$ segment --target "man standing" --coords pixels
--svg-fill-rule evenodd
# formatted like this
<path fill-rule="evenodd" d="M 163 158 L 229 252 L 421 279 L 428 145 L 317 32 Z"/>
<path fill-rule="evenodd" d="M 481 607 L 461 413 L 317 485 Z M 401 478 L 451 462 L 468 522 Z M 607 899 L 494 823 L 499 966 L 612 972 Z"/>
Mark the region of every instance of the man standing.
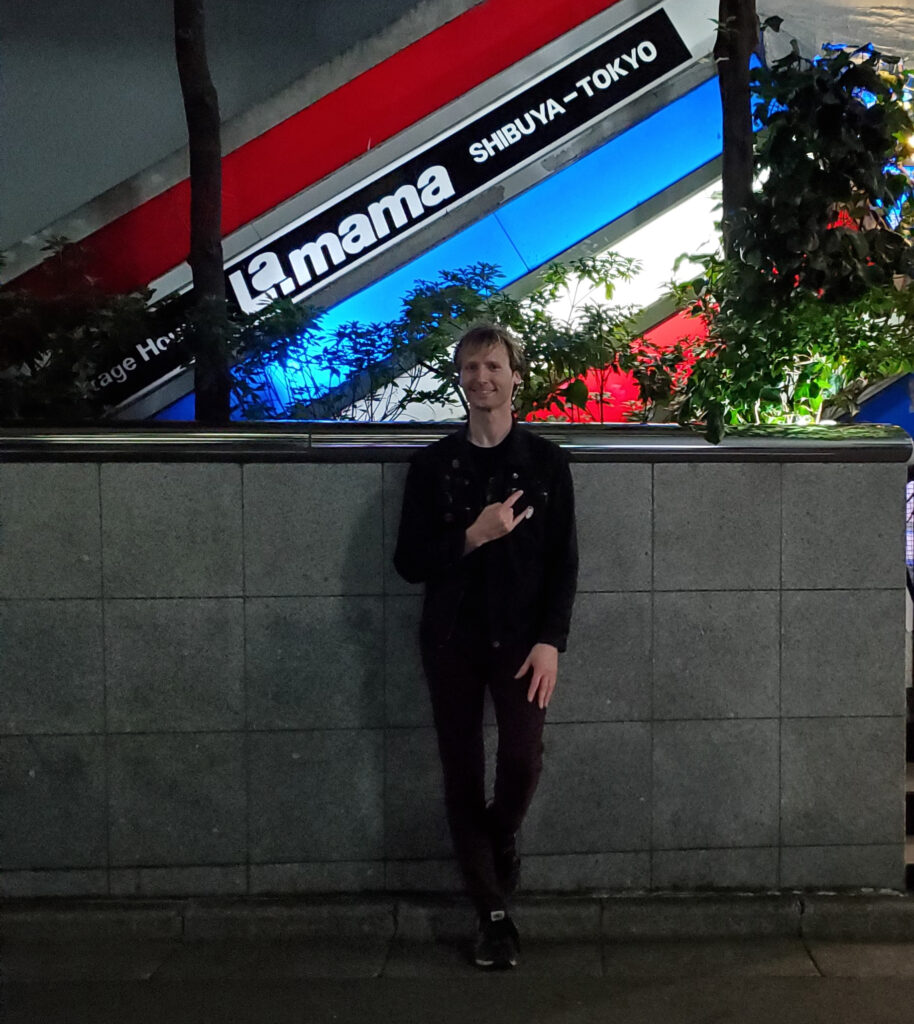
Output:
<path fill-rule="evenodd" d="M 538 783 L 542 762 L 542 733 L 546 710 L 556 684 L 559 653 L 565 649 L 576 585 L 577 551 L 572 482 L 567 459 L 561 449 L 515 422 L 511 405 L 523 371 L 523 351 L 517 339 L 502 327 L 487 324 L 471 328 L 459 341 L 453 356 L 469 409 L 467 426 L 416 454 L 409 469 L 394 561 L 397 571 L 409 582 L 426 584 L 419 642 L 431 698 L 443 771 L 447 816 L 456 855 L 481 922 L 473 956 L 478 966 L 508 968 L 517 964 L 518 936 L 507 907 L 520 873 L 514 840 Z M 490 688 L 499 730 L 493 799 L 487 807 L 482 720 L 485 687 Z"/>

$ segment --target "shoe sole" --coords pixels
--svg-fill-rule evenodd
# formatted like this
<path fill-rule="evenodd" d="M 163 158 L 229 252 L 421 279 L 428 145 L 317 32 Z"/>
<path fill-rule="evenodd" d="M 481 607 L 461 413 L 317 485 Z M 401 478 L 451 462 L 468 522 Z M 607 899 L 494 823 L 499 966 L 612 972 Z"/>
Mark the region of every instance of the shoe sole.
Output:
<path fill-rule="evenodd" d="M 513 968 L 517 966 L 518 960 L 516 956 L 503 959 L 485 959 L 475 956 L 473 959 L 474 964 L 479 968 L 493 970 L 505 970 Z"/>
<path fill-rule="evenodd" d="M 481 961 L 477 959 L 474 962 L 476 966 L 482 969 L 495 971 L 498 970 L 508 970 L 517 967 L 517 960 L 495 961 Z"/>

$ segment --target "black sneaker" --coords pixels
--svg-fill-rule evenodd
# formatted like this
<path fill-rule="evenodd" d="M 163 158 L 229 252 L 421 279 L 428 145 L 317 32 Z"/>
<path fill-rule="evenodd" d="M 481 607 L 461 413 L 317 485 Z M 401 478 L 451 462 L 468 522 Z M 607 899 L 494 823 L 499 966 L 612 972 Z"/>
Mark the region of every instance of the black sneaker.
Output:
<path fill-rule="evenodd" d="M 516 926 L 504 910 L 491 912 L 488 919 L 482 918 L 474 950 L 474 962 L 478 967 L 487 969 L 504 970 L 515 967 L 518 961 L 519 939 Z"/>

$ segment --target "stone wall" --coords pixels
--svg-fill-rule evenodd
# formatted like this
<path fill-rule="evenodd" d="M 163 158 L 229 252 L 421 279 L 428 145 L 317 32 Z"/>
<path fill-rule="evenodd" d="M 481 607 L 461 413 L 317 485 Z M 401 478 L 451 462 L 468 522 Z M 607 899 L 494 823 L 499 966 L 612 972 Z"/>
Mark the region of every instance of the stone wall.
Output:
<path fill-rule="evenodd" d="M 195 449 L 176 460 L 168 452 L 103 455 L 92 448 L 10 462 L 9 431 L 0 447 L 0 895 L 188 895 L 458 889 L 441 803 L 439 769 L 415 637 L 421 594 L 396 576 L 390 562 L 410 444 L 331 451 L 308 448 L 244 455 Z M 578 506 L 581 572 L 572 636 L 548 719 L 544 776 L 522 836 L 526 888 L 566 891 L 728 888 L 904 887 L 904 461 L 911 442 L 898 431 L 890 457 L 874 446 L 785 447 L 764 457 L 735 439 L 722 449 L 648 445 L 633 453 L 618 431 L 590 447 L 569 431 Z"/>

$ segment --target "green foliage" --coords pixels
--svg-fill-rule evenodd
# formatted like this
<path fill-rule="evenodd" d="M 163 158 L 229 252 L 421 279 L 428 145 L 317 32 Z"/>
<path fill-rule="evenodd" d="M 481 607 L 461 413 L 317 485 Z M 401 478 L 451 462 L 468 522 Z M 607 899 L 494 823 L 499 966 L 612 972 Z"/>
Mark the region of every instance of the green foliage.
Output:
<path fill-rule="evenodd" d="M 637 262 L 614 253 L 546 267 L 538 287 L 520 299 L 499 290 L 499 268 L 483 263 L 440 274 L 435 280 L 420 282 L 404 299 L 401 315 L 396 320 L 378 324 L 347 323 L 327 337 L 312 333 L 284 355 L 285 381 L 274 387 L 274 395 L 284 401 L 274 416 L 339 417 L 374 420 L 398 418 L 415 402 L 447 408 L 463 401 L 452 360 L 453 345 L 468 326 L 481 321 L 499 322 L 524 340 L 528 368 L 515 402 L 519 415 L 549 408 L 560 411 L 585 405 L 590 397 L 579 375 L 596 366 L 627 368 L 637 309 L 608 305 L 616 282 L 630 279 L 638 270 Z M 322 398 L 328 379 L 333 387 L 330 398 Z"/>
<path fill-rule="evenodd" d="M 844 301 L 892 283 L 892 274 L 908 272 L 913 263 L 905 235 L 890 228 L 886 213 L 902 202 L 910 213 L 911 187 L 902 165 L 914 124 L 902 100 L 903 77 L 879 71 L 884 60 L 876 53 L 864 57 L 839 52 L 812 63 L 793 53 L 758 73 L 754 114 L 761 126 L 756 138 L 755 163 L 760 182 L 742 224 L 736 224 L 741 261 L 760 275 L 746 274 L 746 284 L 758 288 L 758 298 L 773 301 L 789 293 L 811 293 L 828 301 Z"/>
<path fill-rule="evenodd" d="M 37 295 L 10 286 L 0 290 L 0 417 L 4 420 L 47 420 L 69 422 L 94 418 L 104 411 L 104 399 L 93 383 L 98 374 L 135 352 L 135 344 L 143 339 L 148 322 L 148 292 L 140 291 L 119 295 L 107 295 L 85 274 L 80 249 L 61 238 L 51 238 L 43 249 L 49 254 L 43 266 L 43 294 Z"/>
<path fill-rule="evenodd" d="M 179 339 L 208 338 L 225 353 L 230 364 L 248 363 L 257 368 L 284 357 L 291 345 L 314 329 L 319 316 L 314 310 L 283 300 L 254 316 L 233 315 L 226 321 L 219 308 L 179 311 L 178 299 L 170 298 L 150 305 L 151 292 L 145 289 L 123 294 L 107 294 L 86 272 L 82 247 L 63 238 L 50 238 L 43 250 L 49 255 L 41 267 L 42 280 L 36 293 L 11 286 L 0 289 L 0 420 L 60 423 L 82 422 L 101 419 L 112 411 L 105 390 L 97 386 L 97 377 L 121 363 L 127 356 L 137 357 L 137 344 L 171 329 Z M 234 401 L 248 404 L 254 413 L 262 397 L 245 373 L 234 380 Z"/>
<path fill-rule="evenodd" d="M 729 424 L 775 421 L 806 422 L 854 408 L 854 399 L 869 381 L 914 368 L 914 298 L 908 282 L 914 270 L 911 240 L 912 193 L 905 167 L 914 124 L 903 100 L 903 77 L 883 71 L 887 60 L 878 54 L 838 53 L 810 62 L 793 53 L 756 74 L 754 115 L 759 125 L 755 151 L 756 187 L 748 205 L 731 222 L 734 256 L 727 260 L 718 252 L 687 257 L 702 267 L 695 279 L 675 287 L 678 302 L 706 321 L 710 332 L 678 403 L 679 422 L 704 420 L 709 438 L 718 440 Z"/>

